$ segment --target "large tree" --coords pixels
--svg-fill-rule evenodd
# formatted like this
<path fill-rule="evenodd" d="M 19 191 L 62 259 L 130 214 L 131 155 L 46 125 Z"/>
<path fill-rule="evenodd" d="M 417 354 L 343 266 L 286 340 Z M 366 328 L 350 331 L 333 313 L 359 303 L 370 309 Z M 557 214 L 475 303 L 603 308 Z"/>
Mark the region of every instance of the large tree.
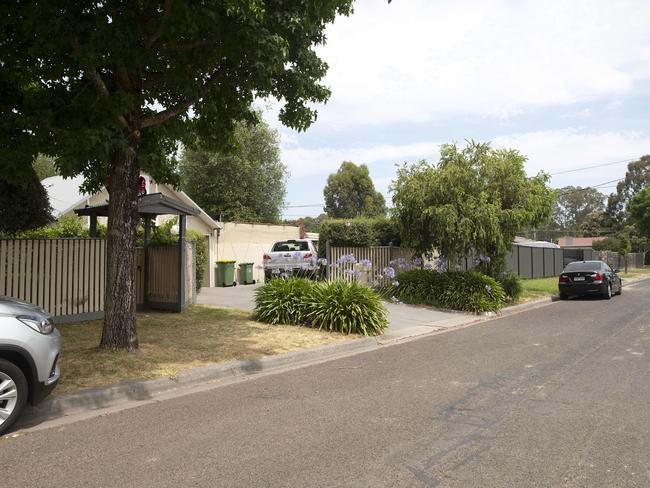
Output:
<path fill-rule="evenodd" d="M 616 192 L 611 194 L 608 198 L 606 212 L 608 219 L 608 224 L 620 231 L 624 227 L 629 216 L 629 206 L 633 197 L 644 188 L 650 186 L 650 155 L 644 155 L 639 160 L 629 163 L 627 169 L 624 179 L 617 184 Z"/>
<path fill-rule="evenodd" d="M 286 192 L 287 171 L 280 159 L 278 133 L 271 129 L 262 119 L 257 124 L 237 123 L 234 133 L 234 148 L 229 151 L 212 151 L 202 148 L 200 141 L 184 150 L 181 166 L 182 180 L 182 187 L 209 215 L 218 220 L 275 223 L 279 222 Z"/>
<path fill-rule="evenodd" d="M 397 178 L 392 187 L 395 220 L 399 223 L 402 244 L 424 254 L 431 254 L 435 249 L 452 262 L 459 257 L 477 253 L 491 257 L 490 271 L 495 273 L 501 270 L 505 254 L 510 248 L 518 231 L 545 223 L 550 219 L 554 197 L 553 191 L 547 186 L 549 176 L 543 173 L 528 178 L 524 168 L 525 157 L 513 149 L 493 149 L 489 145 L 471 141 L 463 149 L 454 144 L 442 145 L 439 163 L 433 164 L 423 161 L 411 166 L 405 165 L 398 169 Z"/>
<path fill-rule="evenodd" d="M 376 191 L 367 166 L 365 164 L 357 165 L 349 161 L 344 161 L 336 172 L 329 176 L 324 190 L 325 210 L 328 216 L 334 218 L 352 218 L 362 216 L 372 217 L 386 214 L 385 200 L 382 194 Z"/>
<path fill-rule="evenodd" d="M 650 238 L 650 186 L 648 186 L 634 196 L 632 199 L 629 207 L 631 220 L 639 234 L 644 237 Z"/>
<path fill-rule="evenodd" d="M 85 190 L 97 189 L 110 177 L 106 301 L 101 347 L 135 349 L 139 346 L 136 332 L 134 267 L 139 173 L 143 170 L 161 182 L 178 182 L 175 156 L 179 142 L 189 144 L 199 136 L 205 149 L 222 149 L 230 140 L 235 121 L 256 119 L 251 107 L 255 97 L 274 97 L 283 103 L 279 116 L 284 125 L 304 131 L 316 119 L 312 104 L 327 100 L 330 91 L 320 83 L 328 67 L 318 56 L 314 47 L 325 42 L 325 27 L 339 14 L 350 14 L 352 0 L 305 0 L 300 2 L 263 0 L 207 0 L 200 2 L 165 0 L 46 2 L 31 0 L 8 0 L 3 3 L 0 21 L 0 109 L 0 141 L 15 169 L 31 163 L 37 152 L 57 155 L 58 168 L 63 176 L 85 175 Z"/>
<path fill-rule="evenodd" d="M 574 231 L 579 228 L 588 220 L 591 215 L 603 211 L 605 206 L 605 196 L 596 189 L 591 187 L 581 187 L 567 186 L 556 191 L 556 202 L 553 212 L 553 226 L 558 229 L 563 230 L 570 230 Z"/>
<path fill-rule="evenodd" d="M 22 180 L 7 179 L 4 175 L 0 175 L 0 234 L 16 234 L 43 226 L 52 221 L 50 204 L 47 192 L 41 183 L 34 169 L 28 166 L 27 172 L 23 174 Z"/>

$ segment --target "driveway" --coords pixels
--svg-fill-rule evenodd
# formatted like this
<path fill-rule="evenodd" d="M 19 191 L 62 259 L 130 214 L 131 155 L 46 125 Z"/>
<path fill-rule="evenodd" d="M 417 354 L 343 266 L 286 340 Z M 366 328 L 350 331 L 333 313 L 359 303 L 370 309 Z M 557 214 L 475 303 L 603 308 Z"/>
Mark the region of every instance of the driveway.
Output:
<path fill-rule="evenodd" d="M 388 311 L 389 327 L 382 337 L 388 340 L 419 335 L 440 329 L 452 327 L 467 322 L 476 316 L 463 313 L 442 311 L 429 308 L 390 303 L 385 305 Z M 197 298 L 197 304 L 250 311 L 255 308 L 254 295 L 255 290 L 259 285 L 239 285 L 235 287 L 202 288 Z"/>

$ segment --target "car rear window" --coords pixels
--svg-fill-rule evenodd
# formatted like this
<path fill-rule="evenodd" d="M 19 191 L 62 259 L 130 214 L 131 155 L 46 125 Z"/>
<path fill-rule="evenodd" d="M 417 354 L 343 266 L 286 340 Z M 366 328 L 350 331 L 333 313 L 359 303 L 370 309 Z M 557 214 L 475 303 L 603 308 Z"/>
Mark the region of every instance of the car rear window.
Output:
<path fill-rule="evenodd" d="M 275 243 L 273 247 L 272 252 L 285 252 L 306 251 L 310 250 L 306 241 L 295 242 L 297 241 L 281 241 Z"/>
<path fill-rule="evenodd" d="M 580 271 L 597 271 L 601 269 L 603 263 L 597 262 L 576 262 L 568 264 L 565 268 L 563 272 Z"/>

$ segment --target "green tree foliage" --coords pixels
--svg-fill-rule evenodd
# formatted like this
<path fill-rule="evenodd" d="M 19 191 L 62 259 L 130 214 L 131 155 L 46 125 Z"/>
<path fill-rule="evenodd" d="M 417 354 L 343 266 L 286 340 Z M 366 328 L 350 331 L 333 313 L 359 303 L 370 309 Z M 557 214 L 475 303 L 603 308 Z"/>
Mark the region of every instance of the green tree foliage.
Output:
<path fill-rule="evenodd" d="M 29 166 L 30 171 L 26 172 L 22 181 L 7 179 L 4 175 L 0 176 L 0 233 L 7 235 L 16 234 L 43 226 L 52 221 L 50 202 L 47 193 L 33 168 Z"/>
<path fill-rule="evenodd" d="M 299 226 L 304 225 L 305 231 L 308 232 L 312 232 L 316 233 L 320 232 L 321 227 L 324 221 L 328 218 L 326 214 L 323 213 L 316 217 L 303 217 L 296 219 L 288 220 L 284 220 L 284 224 L 289 225 L 295 226 Z"/>
<path fill-rule="evenodd" d="M 648 186 L 635 195 L 632 199 L 630 205 L 630 214 L 631 220 L 634 224 L 640 235 L 644 237 L 650 238 L 650 186 Z"/>
<path fill-rule="evenodd" d="M 255 124 L 237 123 L 234 133 L 234 148 L 229 152 L 205 150 L 199 143 L 185 149 L 181 163 L 182 187 L 195 202 L 215 220 L 250 222 L 279 223 L 286 190 L 287 171 L 280 158 L 278 133 L 261 120 Z"/>
<path fill-rule="evenodd" d="M 395 221 L 385 217 L 365 218 L 367 217 L 360 217 L 353 219 L 328 219 L 323 222 L 319 236 L 319 255 L 325 258 L 326 243 L 329 241 L 331 245 L 336 246 L 364 247 L 371 246 L 385 246 L 391 244 L 395 246 L 400 246 L 400 240 L 399 229 Z"/>
<path fill-rule="evenodd" d="M 459 257 L 477 253 L 491 257 L 491 274 L 501 272 L 504 257 L 519 230 L 538 226 L 550 220 L 555 195 L 547 185 L 549 177 L 543 173 L 527 178 L 524 168 L 525 157 L 513 149 L 493 149 L 487 144 L 470 141 L 463 149 L 454 144 L 442 145 L 439 164 L 432 164 L 422 161 L 412 166 L 404 165 L 398 169 L 397 178 L 392 187 L 395 220 L 399 223 L 402 245 L 413 248 L 420 254 L 431 255 L 434 249 L 453 262 Z"/>
<path fill-rule="evenodd" d="M 631 252 L 632 246 L 630 237 L 627 232 L 621 232 L 615 235 L 610 236 L 603 240 L 593 242 L 591 247 L 595 250 L 602 251 L 610 251 L 618 253 L 622 257 L 624 258 L 625 269 L 625 273 L 627 273 L 627 255 Z"/>
<path fill-rule="evenodd" d="M 599 236 L 612 230 L 606 226 L 609 226 L 609 221 L 605 212 L 603 211 L 596 211 L 587 215 L 579 227 L 579 231 L 585 236 Z"/>
<path fill-rule="evenodd" d="M 362 216 L 371 217 L 386 214 L 385 200 L 382 194 L 376 191 L 367 166 L 363 164 L 358 166 L 352 162 L 344 161 L 337 172 L 330 175 L 324 189 L 325 209 L 328 216 L 334 218 L 352 218 Z"/>
<path fill-rule="evenodd" d="M 313 104 L 326 101 L 330 92 L 320 81 L 328 69 L 314 48 L 325 41 L 325 27 L 339 15 L 349 15 L 353 0 L 284 1 L 208 0 L 201 3 L 164 1 L 136 2 L 41 2 L 33 0 L 12 0 L 3 4 L 0 20 L 0 137 L 5 159 L 12 168 L 3 168 L 12 176 L 31 164 L 37 152 L 57 155 L 62 176 L 85 175 L 85 190 L 97 189 L 110 176 L 110 200 L 108 213 L 106 315 L 100 346 L 107 348 L 138 349 L 135 321 L 135 280 L 129 270 L 134 268 L 136 232 L 139 222 L 136 210 L 139 174 L 142 170 L 160 182 L 178 183 L 176 153 L 180 142 L 189 145 L 198 137 L 204 149 L 222 149 L 229 146 L 236 121 L 256 119 L 251 105 L 255 98 L 273 97 L 283 102 L 279 117 L 283 124 L 303 131 L 316 119 Z"/>
<path fill-rule="evenodd" d="M 605 196 L 596 189 L 589 187 L 582 188 L 582 187 L 567 186 L 556 191 L 556 202 L 553 212 L 553 227 L 562 230 L 570 230 L 574 231 L 582 226 L 592 215 L 604 210 L 605 206 Z"/>
<path fill-rule="evenodd" d="M 41 181 L 46 178 L 57 175 L 58 174 L 56 169 L 55 162 L 55 158 L 42 154 L 38 154 L 34 159 L 33 166 L 39 180 Z"/>
<path fill-rule="evenodd" d="M 628 168 L 624 180 L 619 182 L 617 185 L 616 193 L 612 193 L 608 199 L 606 211 L 609 225 L 620 231 L 624 227 L 629 216 L 629 206 L 634 195 L 650 185 L 650 155 L 644 155 L 638 160 L 628 164 Z"/>

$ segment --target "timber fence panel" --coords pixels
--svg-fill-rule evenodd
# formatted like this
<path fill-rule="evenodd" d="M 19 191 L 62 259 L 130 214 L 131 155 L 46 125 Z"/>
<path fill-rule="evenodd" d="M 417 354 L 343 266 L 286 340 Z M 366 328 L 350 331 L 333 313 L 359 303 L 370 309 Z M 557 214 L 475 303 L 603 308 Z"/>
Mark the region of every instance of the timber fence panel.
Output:
<path fill-rule="evenodd" d="M 105 253 L 99 251 L 106 245 L 102 239 L 0 239 L 0 294 L 37 305 L 63 321 L 71 320 L 75 317 L 88 318 L 90 314 L 95 317 L 103 312 L 103 294 L 104 286 L 101 281 L 105 276 Z"/>

